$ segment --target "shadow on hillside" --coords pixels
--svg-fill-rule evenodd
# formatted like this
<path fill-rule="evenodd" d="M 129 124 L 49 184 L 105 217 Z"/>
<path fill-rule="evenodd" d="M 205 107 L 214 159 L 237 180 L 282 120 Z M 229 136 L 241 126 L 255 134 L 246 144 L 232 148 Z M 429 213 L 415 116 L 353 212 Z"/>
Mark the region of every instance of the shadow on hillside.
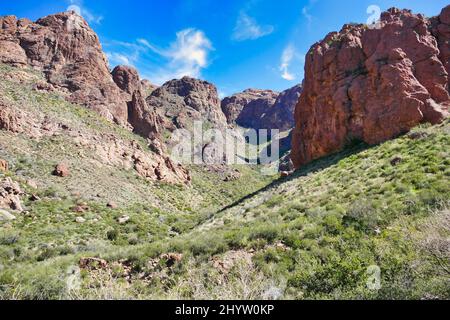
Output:
<path fill-rule="evenodd" d="M 374 147 L 377 145 L 370 146 L 363 143 L 359 143 L 350 147 L 349 147 L 342 151 L 320 159 L 314 161 L 306 165 L 299 169 L 289 176 L 280 178 L 274 181 L 268 185 L 250 194 L 221 209 L 217 213 L 223 212 L 242 203 L 247 200 L 263 192 L 267 191 L 280 185 L 281 184 L 306 176 L 311 173 L 317 172 L 327 168 L 337 163 L 341 160 L 350 156 L 361 152 Z"/>

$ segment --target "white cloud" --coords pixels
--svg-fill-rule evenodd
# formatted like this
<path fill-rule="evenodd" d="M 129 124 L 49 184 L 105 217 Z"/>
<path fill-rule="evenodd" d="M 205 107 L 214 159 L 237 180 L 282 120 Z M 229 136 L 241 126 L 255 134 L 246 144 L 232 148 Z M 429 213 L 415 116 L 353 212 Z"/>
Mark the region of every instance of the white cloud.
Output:
<path fill-rule="evenodd" d="M 130 57 L 124 54 L 119 53 L 115 52 L 106 52 L 106 55 L 111 65 L 122 65 L 133 66 L 133 64 L 130 59 L 132 59 Z"/>
<path fill-rule="evenodd" d="M 200 77 L 201 70 L 207 67 L 209 63 L 208 58 L 210 52 L 213 48 L 211 42 L 201 30 L 197 30 L 192 28 L 187 28 L 176 33 L 176 39 L 167 50 L 162 50 L 141 39 L 140 43 L 145 45 L 154 52 L 166 59 L 166 65 L 157 72 L 152 80 L 157 84 L 161 84 L 166 81 L 175 78 L 180 78 L 184 76 L 196 77 Z"/>
<path fill-rule="evenodd" d="M 218 95 L 221 100 L 225 98 L 227 95 L 224 91 L 218 90 Z"/>
<path fill-rule="evenodd" d="M 133 43 L 117 41 L 111 41 L 104 44 L 108 47 L 112 48 L 106 53 L 112 67 L 118 64 L 123 64 L 135 66 L 141 69 L 140 72 L 154 83 L 160 85 L 169 80 L 188 76 L 197 78 L 201 76 L 201 71 L 209 65 L 209 54 L 213 49 L 212 43 L 206 36 L 203 31 L 192 28 L 187 28 L 176 33 L 176 39 L 165 48 L 163 49 L 153 44 L 149 41 L 143 38 L 139 38 Z"/>
<path fill-rule="evenodd" d="M 312 23 L 313 17 L 310 13 L 309 15 L 308 9 L 307 7 L 303 7 L 302 11 L 302 15 L 305 17 L 308 22 L 308 26 L 309 25 Z"/>
<path fill-rule="evenodd" d="M 266 25 L 264 26 L 258 25 L 257 21 L 253 18 L 246 14 L 245 12 L 241 11 L 237 21 L 232 35 L 232 39 L 237 41 L 254 40 L 266 36 L 270 34 L 274 31 L 274 27 L 270 25 Z"/>
<path fill-rule="evenodd" d="M 103 21 L 103 16 L 99 15 L 97 15 L 93 13 L 85 7 L 83 5 L 83 1 L 81 0 L 69 0 L 70 4 L 66 10 L 69 11 L 73 11 L 77 13 L 79 15 L 85 18 L 88 23 L 93 24 L 99 24 Z"/>
<path fill-rule="evenodd" d="M 302 15 L 304 16 L 307 21 L 308 28 L 310 28 L 312 24 L 314 18 L 313 15 L 310 14 L 310 11 L 318 0 L 309 0 L 308 4 L 302 8 Z"/>
<path fill-rule="evenodd" d="M 294 57 L 295 53 L 295 49 L 292 45 L 288 45 L 283 51 L 281 58 L 280 71 L 282 72 L 281 75 L 282 78 L 289 81 L 292 81 L 296 79 L 296 76 L 290 72 L 289 71 L 289 67 L 291 62 Z"/>

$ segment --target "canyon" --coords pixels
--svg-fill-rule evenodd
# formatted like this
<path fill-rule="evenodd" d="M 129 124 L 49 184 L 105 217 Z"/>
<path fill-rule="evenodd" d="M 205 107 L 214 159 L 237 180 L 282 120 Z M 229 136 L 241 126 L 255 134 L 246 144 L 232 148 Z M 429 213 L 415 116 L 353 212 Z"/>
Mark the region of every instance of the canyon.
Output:
<path fill-rule="evenodd" d="M 306 55 L 305 79 L 285 91 L 251 88 L 220 99 L 217 87 L 211 82 L 186 76 L 157 85 L 141 77 L 137 68 L 126 65 L 110 66 L 99 38 L 83 17 L 72 11 L 47 16 L 34 22 L 12 16 L 0 17 L 0 299 L 182 299 L 268 300 L 283 299 L 409 299 L 420 300 L 449 299 L 448 269 L 450 220 L 450 147 L 449 93 L 450 68 L 450 5 L 431 19 L 411 11 L 392 8 L 382 14 L 379 24 L 348 24 L 313 45 Z M 243 139 L 243 147 L 256 149 L 256 160 L 244 158 L 237 164 L 227 163 L 214 139 L 203 139 L 190 150 L 202 160 L 198 163 L 183 163 L 172 156 L 173 136 L 180 132 L 192 133 L 195 122 L 201 122 L 205 131 L 251 132 L 255 129 L 279 130 L 283 135 L 274 140 L 252 143 Z M 261 163 L 260 155 L 278 141 L 282 152 L 272 168 Z M 367 285 L 372 267 L 379 267 L 382 287 L 374 290 Z M 207 310 L 175 310 L 185 314 L 206 314 Z"/>

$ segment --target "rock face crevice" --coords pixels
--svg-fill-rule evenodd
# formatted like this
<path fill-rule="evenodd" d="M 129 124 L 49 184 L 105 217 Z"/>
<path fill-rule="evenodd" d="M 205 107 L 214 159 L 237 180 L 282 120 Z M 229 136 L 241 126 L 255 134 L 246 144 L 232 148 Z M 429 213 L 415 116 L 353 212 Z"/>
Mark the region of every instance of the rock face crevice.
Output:
<path fill-rule="evenodd" d="M 439 17 L 428 19 L 419 14 L 393 8 L 382 14 L 379 28 L 371 28 L 365 25 L 345 25 L 340 32 L 332 32 L 322 41 L 313 45 L 306 57 L 304 89 L 295 111 L 295 126 L 292 145 L 292 160 L 297 168 L 313 160 L 341 150 L 352 140 L 360 140 L 372 145 L 382 142 L 409 131 L 413 127 L 423 122 L 438 123 L 447 116 L 450 103 L 449 86 L 449 27 L 450 6 L 443 9 Z"/>

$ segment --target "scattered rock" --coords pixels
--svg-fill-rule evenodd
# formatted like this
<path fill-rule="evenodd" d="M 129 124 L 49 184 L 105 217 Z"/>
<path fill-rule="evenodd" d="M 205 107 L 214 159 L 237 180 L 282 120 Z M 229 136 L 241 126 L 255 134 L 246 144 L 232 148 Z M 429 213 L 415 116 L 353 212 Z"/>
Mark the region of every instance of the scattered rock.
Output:
<path fill-rule="evenodd" d="M 39 81 L 33 86 L 33 90 L 40 92 L 51 92 L 55 90 L 54 86 L 47 82 L 43 81 Z"/>
<path fill-rule="evenodd" d="M 241 176 L 240 172 L 234 172 L 227 174 L 225 178 L 224 179 L 225 182 L 227 182 L 239 180 L 239 179 Z"/>
<path fill-rule="evenodd" d="M 396 166 L 402 162 L 402 158 L 400 157 L 394 157 L 390 162 L 392 166 Z"/>
<path fill-rule="evenodd" d="M 8 162 L 6 160 L 0 159 L 0 172 L 7 172 L 9 170 L 8 166 Z"/>
<path fill-rule="evenodd" d="M 166 266 L 169 268 L 171 268 L 175 263 L 180 262 L 181 262 L 183 258 L 183 254 L 179 253 L 169 253 L 165 254 L 162 254 L 159 258 L 166 261 Z"/>
<path fill-rule="evenodd" d="M 292 161 L 290 156 L 290 152 L 288 152 L 288 153 L 280 158 L 279 163 L 279 171 L 289 172 L 293 172 L 295 169 Z"/>
<path fill-rule="evenodd" d="M 111 201 L 107 203 L 107 207 L 113 209 L 117 209 L 118 207 L 118 206 L 115 202 Z"/>
<path fill-rule="evenodd" d="M 40 197 L 34 194 L 32 194 L 29 199 L 34 202 L 42 200 L 40 198 Z"/>
<path fill-rule="evenodd" d="M 53 175 L 60 177 L 67 177 L 69 174 L 69 170 L 68 166 L 64 163 L 59 163 L 55 168 L 53 172 Z"/>
<path fill-rule="evenodd" d="M 101 259 L 97 258 L 87 257 L 89 258 L 81 258 L 79 263 L 79 267 L 84 270 L 103 270 L 108 268 L 108 264 L 106 260 Z"/>
<path fill-rule="evenodd" d="M 10 207 L 11 209 L 19 212 L 23 212 L 24 211 L 19 197 L 15 196 L 17 197 L 12 197 L 10 203 Z"/>
<path fill-rule="evenodd" d="M 236 264 L 241 263 L 252 264 L 252 258 L 255 254 L 248 251 L 242 250 L 233 250 L 227 252 L 221 257 L 217 256 L 212 258 L 213 267 L 223 274 L 227 275 L 233 268 Z"/>
<path fill-rule="evenodd" d="M 72 208 L 72 211 L 76 213 L 83 213 L 90 210 L 89 206 L 86 204 L 79 204 Z"/>
<path fill-rule="evenodd" d="M 14 182 L 10 177 L 8 177 L 0 181 L 0 208 L 10 209 L 15 210 L 19 212 L 23 212 L 23 208 L 21 204 L 20 197 L 23 193 L 18 183 Z"/>
<path fill-rule="evenodd" d="M 76 217 L 75 219 L 75 223 L 76 222 L 81 224 L 86 222 L 86 219 L 82 217 Z"/>
<path fill-rule="evenodd" d="M 412 140 L 417 140 L 422 139 L 428 137 L 428 133 L 427 132 L 415 131 L 416 132 L 411 132 L 406 136 Z"/>
<path fill-rule="evenodd" d="M 124 215 L 118 218 L 118 223 L 121 224 L 126 224 L 130 219 L 130 217 L 126 215 Z"/>
<path fill-rule="evenodd" d="M 15 133 L 18 133 L 22 131 L 23 118 L 20 112 L 14 109 L 0 97 L 0 129 Z"/>
<path fill-rule="evenodd" d="M 280 176 L 284 178 L 285 177 L 286 177 L 290 176 L 291 172 L 287 171 L 281 171 L 280 174 Z"/>
<path fill-rule="evenodd" d="M 2 209 L 0 209 L 0 222 L 2 222 L 11 221 L 16 219 L 16 217 L 7 211 Z"/>

